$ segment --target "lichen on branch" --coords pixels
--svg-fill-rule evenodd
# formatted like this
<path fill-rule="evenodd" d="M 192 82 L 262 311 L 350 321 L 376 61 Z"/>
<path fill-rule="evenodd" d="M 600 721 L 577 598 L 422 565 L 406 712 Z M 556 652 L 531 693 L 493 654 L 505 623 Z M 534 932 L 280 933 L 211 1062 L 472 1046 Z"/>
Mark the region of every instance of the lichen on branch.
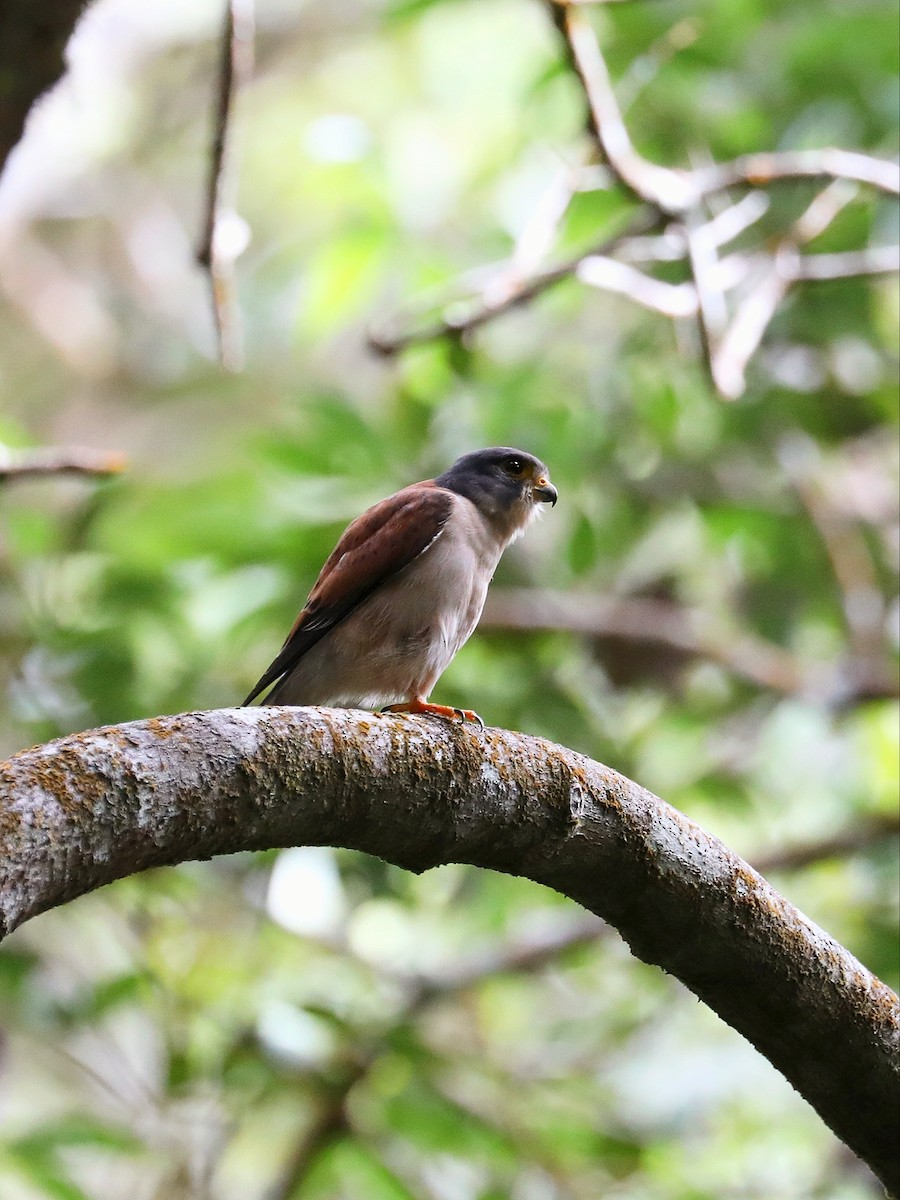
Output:
<path fill-rule="evenodd" d="M 519 734 L 424 718 L 323 709 L 257 708 L 185 714 L 102 728 L 25 751 L 0 766 L 0 844 L 5 868 L 0 885 L 0 933 L 6 934 L 30 917 L 123 876 L 151 867 L 244 850 L 310 844 L 356 848 L 417 872 L 447 862 L 470 863 L 526 877 L 556 889 L 616 926 L 638 956 L 674 974 L 772 1061 L 836 1132 L 896 1193 L 900 1189 L 892 1119 L 898 1089 L 898 998 L 838 943 L 814 925 L 733 852 L 659 798 L 610 769 L 563 747 Z"/>

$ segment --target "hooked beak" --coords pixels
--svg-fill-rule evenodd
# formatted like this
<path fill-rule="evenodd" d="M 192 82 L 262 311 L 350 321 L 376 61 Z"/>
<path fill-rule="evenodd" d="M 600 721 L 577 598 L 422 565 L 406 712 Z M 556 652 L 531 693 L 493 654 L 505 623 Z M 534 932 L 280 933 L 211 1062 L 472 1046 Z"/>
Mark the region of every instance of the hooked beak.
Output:
<path fill-rule="evenodd" d="M 558 498 L 558 490 L 547 480 L 541 478 L 532 489 L 532 496 L 536 502 L 547 503 L 554 507 L 557 502 Z"/>

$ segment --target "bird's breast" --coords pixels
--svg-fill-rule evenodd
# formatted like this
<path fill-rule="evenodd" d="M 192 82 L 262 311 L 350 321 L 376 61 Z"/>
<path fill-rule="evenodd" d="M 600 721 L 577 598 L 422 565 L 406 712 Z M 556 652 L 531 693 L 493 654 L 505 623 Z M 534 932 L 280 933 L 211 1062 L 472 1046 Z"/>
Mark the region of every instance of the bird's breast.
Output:
<path fill-rule="evenodd" d="M 457 507 L 440 537 L 394 581 L 406 631 L 413 641 L 431 642 L 435 653 L 448 662 L 473 631 L 481 614 L 487 589 L 503 548 L 471 504 L 460 497 Z"/>
<path fill-rule="evenodd" d="M 453 512 L 436 540 L 404 569 L 380 587 L 305 656 L 280 694 L 279 702 L 295 704 L 323 703 L 373 705 L 426 696 L 477 624 L 491 578 L 506 542 L 497 537 L 469 500 L 455 496 Z"/>

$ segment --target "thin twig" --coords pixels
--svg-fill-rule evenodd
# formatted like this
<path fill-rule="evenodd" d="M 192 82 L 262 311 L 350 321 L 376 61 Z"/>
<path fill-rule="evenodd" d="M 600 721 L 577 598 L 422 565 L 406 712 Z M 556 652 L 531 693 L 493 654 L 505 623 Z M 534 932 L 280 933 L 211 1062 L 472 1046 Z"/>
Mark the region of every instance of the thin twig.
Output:
<path fill-rule="evenodd" d="M 664 645 L 677 651 L 713 661 L 760 687 L 790 695 L 814 694 L 828 702 L 845 704 L 857 696 L 869 698 L 873 695 L 897 696 L 897 682 L 871 670 L 868 661 L 852 659 L 826 671 L 806 666 L 790 652 L 770 641 L 745 633 L 734 636 L 713 628 L 709 617 L 700 611 L 681 608 L 670 602 L 646 598 L 590 595 L 533 588 L 495 588 L 489 593 L 481 623 L 482 627 L 531 630 L 562 630 L 598 638 L 611 637 Z M 848 678 L 853 680 L 853 694 L 848 694 Z"/>
<path fill-rule="evenodd" d="M 560 25 L 567 39 L 573 65 L 581 81 L 587 98 L 593 131 L 611 169 L 619 179 L 635 196 L 656 206 L 664 213 L 675 214 L 683 212 L 691 198 L 683 174 L 651 162 L 641 156 L 634 147 L 623 118 L 598 41 L 588 20 L 581 12 L 566 9 Z"/>
<path fill-rule="evenodd" d="M 716 243 L 706 233 L 708 226 L 698 209 L 687 215 L 684 225 L 688 252 L 688 260 L 693 277 L 697 300 L 697 327 L 704 361 L 708 364 L 714 379 L 713 365 L 719 343 L 727 325 L 728 311 L 724 292 L 717 280 L 719 259 Z"/>
<path fill-rule="evenodd" d="M 279 1178 L 266 1194 L 266 1200 L 287 1200 L 296 1195 L 320 1156 L 335 1140 L 350 1129 L 348 1102 L 351 1091 L 365 1080 L 373 1064 L 381 1055 L 399 1026 L 413 1020 L 429 1005 L 475 987 L 502 974 L 535 972 L 555 961 L 564 953 L 580 946 L 591 944 L 611 932 L 610 927 L 593 914 L 582 912 L 561 921 L 553 927 L 519 942 L 493 947 L 438 976 L 419 976 L 396 980 L 407 987 L 407 999 L 400 1013 L 395 1016 L 389 1028 L 377 1037 L 342 1075 L 325 1090 L 319 1112 L 298 1139 Z"/>
<path fill-rule="evenodd" d="M 734 204 L 730 205 L 707 222 L 705 229 L 705 236 L 713 246 L 719 248 L 734 240 L 764 216 L 770 207 L 771 201 L 765 193 L 760 191 L 750 191 Z"/>
<path fill-rule="evenodd" d="M 683 18 L 677 21 L 649 46 L 647 51 L 632 61 L 627 71 L 618 81 L 617 92 L 620 108 L 623 114 L 627 113 L 640 94 L 678 53 L 693 44 L 700 37 L 701 24 L 693 18 Z"/>
<path fill-rule="evenodd" d="M 580 281 L 594 287 L 622 295 L 647 308 L 673 318 L 697 315 L 698 306 L 696 289 L 692 283 L 671 284 L 647 275 L 629 264 L 607 256 L 591 255 L 582 260 L 575 273 Z"/>
<path fill-rule="evenodd" d="M 880 246 L 854 251 L 798 256 L 793 265 L 793 281 L 802 282 L 825 281 L 855 277 L 893 274 L 900 270 L 900 246 Z"/>
<path fill-rule="evenodd" d="M 751 358 L 761 343 L 767 329 L 789 290 L 795 268 L 787 266 L 790 257 L 800 257 L 788 247 L 782 246 L 770 261 L 766 261 L 762 274 L 752 289 L 742 300 L 733 319 L 716 347 L 711 347 L 709 361 L 712 377 L 717 390 L 724 399 L 736 400 L 744 393 L 746 385 L 745 372 Z"/>
<path fill-rule="evenodd" d="M 371 349 L 386 356 L 394 355 L 412 345 L 435 340 L 447 336 L 462 336 L 509 310 L 528 302 L 565 279 L 575 275 L 583 262 L 595 255 L 609 255 L 619 246 L 661 225 L 661 216 L 647 208 L 640 208 L 622 232 L 606 239 L 597 246 L 585 252 L 525 278 L 514 274 L 506 264 L 481 291 L 464 306 L 459 302 L 447 307 L 433 323 L 401 333 L 393 333 L 386 329 L 372 328 L 367 339 Z"/>
<path fill-rule="evenodd" d="M 825 232 L 844 208 L 855 199 L 859 192 L 859 185 L 846 179 L 835 179 L 815 196 L 791 227 L 791 234 L 798 245 L 806 245 Z"/>
<path fill-rule="evenodd" d="M 740 184 L 749 184 L 759 187 L 783 180 L 825 178 L 852 180 L 894 195 L 900 194 L 900 167 L 896 163 L 857 152 L 834 148 L 823 148 L 800 151 L 762 152 L 742 156 L 730 162 L 717 163 L 695 169 L 690 176 L 697 198 L 705 197 Z"/>
<path fill-rule="evenodd" d="M 877 661 L 884 656 L 884 628 L 885 602 L 878 584 L 878 575 L 869 547 L 858 522 L 829 504 L 821 484 L 822 475 L 827 469 L 817 446 L 812 439 L 798 431 L 782 439 L 778 447 L 778 458 L 787 478 L 804 508 L 825 549 L 840 596 L 847 628 L 855 655 L 863 660 Z"/>
<path fill-rule="evenodd" d="M 796 283 L 893 272 L 900 268 L 900 247 L 875 247 L 847 253 L 803 255 L 799 249 L 825 231 L 856 194 L 856 185 L 844 179 L 833 181 L 816 196 L 779 242 L 774 251 L 759 257 L 760 267 L 756 282 L 739 303 L 732 321 L 719 339 L 711 338 L 706 342 L 707 357 L 713 381 L 721 397 L 731 400 L 739 398 L 746 389 L 746 368 L 761 343 L 768 327 L 791 288 Z M 710 280 L 710 272 L 703 269 L 705 264 L 692 258 L 695 281 Z"/>
<path fill-rule="evenodd" d="M 231 118 L 236 88 L 251 75 L 253 54 L 253 0 L 226 0 L 217 93 L 217 103 L 207 191 L 204 230 L 196 256 L 198 264 L 208 270 L 215 326 L 221 362 L 226 369 L 236 371 L 242 367 L 243 357 L 240 318 L 235 292 L 233 265 L 236 256 L 235 239 L 225 236 L 229 215 L 234 228 L 237 224 L 236 214 L 230 211 L 226 196 L 229 189 L 229 149 Z"/>
<path fill-rule="evenodd" d="M 519 278 L 535 270 L 551 250 L 560 224 L 568 208 L 579 181 L 579 168 L 567 167 L 560 168 L 542 194 L 518 236 L 510 262 L 510 268 Z"/>
<path fill-rule="evenodd" d="M 846 858 L 880 843 L 900 835 L 900 823 L 895 815 L 873 815 L 861 820 L 852 827 L 816 841 L 796 845 L 790 845 L 755 856 L 750 856 L 750 860 L 755 868 L 762 873 L 783 870 L 799 870 L 814 864 L 836 858 Z"/>
<path fill-rule="evenodd" d="M 121 473 L 128 465 L 127 457 L 119 452 L 69 447 L 54 447 L 24 451 L 14 451 L 7 447 L 0 447 L 0 483 L 35 477 L 68 474 L 93 476 L 106 476 Z"/>

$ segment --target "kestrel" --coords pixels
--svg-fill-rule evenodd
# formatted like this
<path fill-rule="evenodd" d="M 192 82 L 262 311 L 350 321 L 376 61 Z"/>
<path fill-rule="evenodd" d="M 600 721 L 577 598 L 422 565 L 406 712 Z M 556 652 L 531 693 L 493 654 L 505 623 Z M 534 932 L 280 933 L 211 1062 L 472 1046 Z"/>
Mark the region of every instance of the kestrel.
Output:
<path fill-rule="evenodd" d="M 558 495 L 544 463 L 529 453 L 509 447 L 492 447 L 464 455 L 437 478 L 413 484 L 371 507 L 348 526 L 330 555 L 281 650 L 245 700 L 245 706 L 272 685 L 266 704 L 353 707 L 388 706 L 388 711 L 454 716 L 481 721 L 474 712 L 427 703 L 435 683 L 476 627 L 494 571 L 505 548 L 524 532 L 543 504 L 555 505 Z"/>

